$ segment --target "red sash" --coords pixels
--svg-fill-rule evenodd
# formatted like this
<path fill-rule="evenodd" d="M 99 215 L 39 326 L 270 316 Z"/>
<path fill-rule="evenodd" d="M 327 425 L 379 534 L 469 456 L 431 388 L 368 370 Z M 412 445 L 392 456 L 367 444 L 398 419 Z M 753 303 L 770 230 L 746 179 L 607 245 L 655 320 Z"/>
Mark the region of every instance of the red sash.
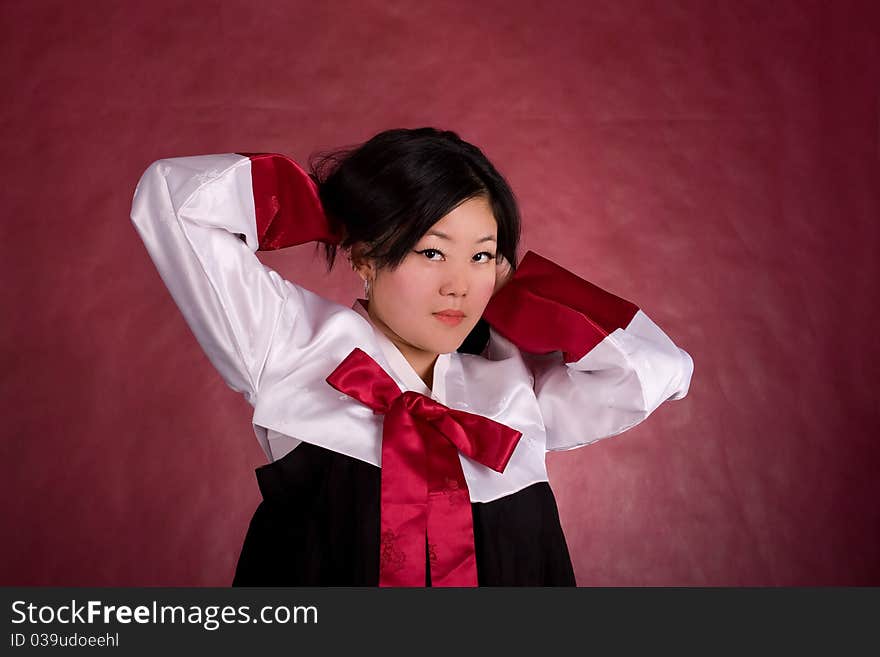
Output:
<path fill-rule="evenodd" d="M 382 440 L 380 530 L 380 569 L 379 586 L 425 586 L 426 540 L 433 586 L 478 586 L 470 498 L 458 455 L 458 451 L 498 472 L 504 470 L 522 434 L 489 418 L 450 408 L 415 391 L 401 392 L 393 379 L 366 353 L 356 347 L 327 379 L 334 388 L 360 401 L 376 413 L 385 415 Z"/>

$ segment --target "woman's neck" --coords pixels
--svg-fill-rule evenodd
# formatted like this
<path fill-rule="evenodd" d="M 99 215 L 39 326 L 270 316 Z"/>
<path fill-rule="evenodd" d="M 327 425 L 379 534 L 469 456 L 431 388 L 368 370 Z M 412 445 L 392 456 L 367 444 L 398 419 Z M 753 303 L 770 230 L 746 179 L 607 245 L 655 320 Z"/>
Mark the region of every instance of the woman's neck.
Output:
<path fill-rule="evenodd" d="M 398 336 L 380 319 L 371 312 L 370 304 L 366 303 L 368 315 L 375 326 L 392 342 L 412 368 L 425 384 L 430 391 L 433 387 L 433 378 L 434 366 L 438 357 L 437 353 L 430 352 L 419 349 L 405 342 Z"/>
<path fill-rule="evenodd" d="M 434 368 L 438 355 L 420 351 L 417 353 L 407 353 L 407 345 L 395 342 L 395 346 L 400 350 L 406 360 L 425 384 L 430 391 L 433 387 L 433 376 Z"/>

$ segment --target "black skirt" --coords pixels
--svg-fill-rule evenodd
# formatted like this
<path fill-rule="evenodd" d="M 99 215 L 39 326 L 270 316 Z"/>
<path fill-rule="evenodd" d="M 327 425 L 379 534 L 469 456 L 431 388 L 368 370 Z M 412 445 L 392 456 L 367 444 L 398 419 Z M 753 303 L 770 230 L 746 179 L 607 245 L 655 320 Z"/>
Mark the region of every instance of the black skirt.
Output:
<path fill-rule="evenodd" d="M 232 586 L 377 586 L 379 577 L 380 495 L 380 467 L 305 442 L 278 461 L 255 469 L 262 498 L 246 534 Z M 480 586 L 575 586 L 574 574 L 552 490 L 547 482 L 539 482 L 495 501 L 472 504 L 478 582 Z M 430 572 L 425 585 L 430 586 Z"/>

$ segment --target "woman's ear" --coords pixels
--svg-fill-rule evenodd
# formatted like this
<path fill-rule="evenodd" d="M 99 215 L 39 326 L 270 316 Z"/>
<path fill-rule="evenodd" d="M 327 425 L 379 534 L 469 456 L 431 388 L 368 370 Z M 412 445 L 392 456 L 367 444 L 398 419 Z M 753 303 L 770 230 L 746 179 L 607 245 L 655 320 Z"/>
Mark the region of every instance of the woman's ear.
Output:
<path fill-rule="evenodd" d="M 356 242 L 351 248 L 349 258 L 352 268 L 364 281 L 368 280 L 373 281 L 376 273 L 373 260 L 364 256 L 367 249 L 366 243 L 361 242 Z"/>

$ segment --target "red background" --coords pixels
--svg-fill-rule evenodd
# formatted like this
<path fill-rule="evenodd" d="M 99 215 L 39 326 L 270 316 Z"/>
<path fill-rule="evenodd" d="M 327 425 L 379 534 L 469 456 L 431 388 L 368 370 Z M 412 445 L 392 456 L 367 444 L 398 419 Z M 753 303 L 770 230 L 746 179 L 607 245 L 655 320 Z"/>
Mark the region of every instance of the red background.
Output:
<path fill-rule="evenodd" d="M 689 397 L 662 405 L 646 422 L 613 439 L 547 458 L 579 585 L 880 585 L 880 450 L 878 446 L 878 269 L 880 28 L 873 2 L 455 2 L 72 2 L 43 0 L 0 4 L 3 166 L 2 479 L 3 507 L 0 582 L 5 585 L 229 585 L 251 513 L 260 499 L 252 469 L 265 462 L 250 426 L 251 406 L 224 385 L 188 331 L 128 218 L 134 186 L 148 163 L 161 157 L 240 151 L 280 151 L 302 162 L 313 151 L 362 141 L 386 128 L 431 125 L 452 130 L 481 147 L 509 179 L 524 212 L 523 254 L 529 247 L 643 308 L 696 362 Z M 359 280 L 342 266 L 327 278 L 310 245 L 259 256 L 286 277 L 347 305 L 360 291 Z"/>

